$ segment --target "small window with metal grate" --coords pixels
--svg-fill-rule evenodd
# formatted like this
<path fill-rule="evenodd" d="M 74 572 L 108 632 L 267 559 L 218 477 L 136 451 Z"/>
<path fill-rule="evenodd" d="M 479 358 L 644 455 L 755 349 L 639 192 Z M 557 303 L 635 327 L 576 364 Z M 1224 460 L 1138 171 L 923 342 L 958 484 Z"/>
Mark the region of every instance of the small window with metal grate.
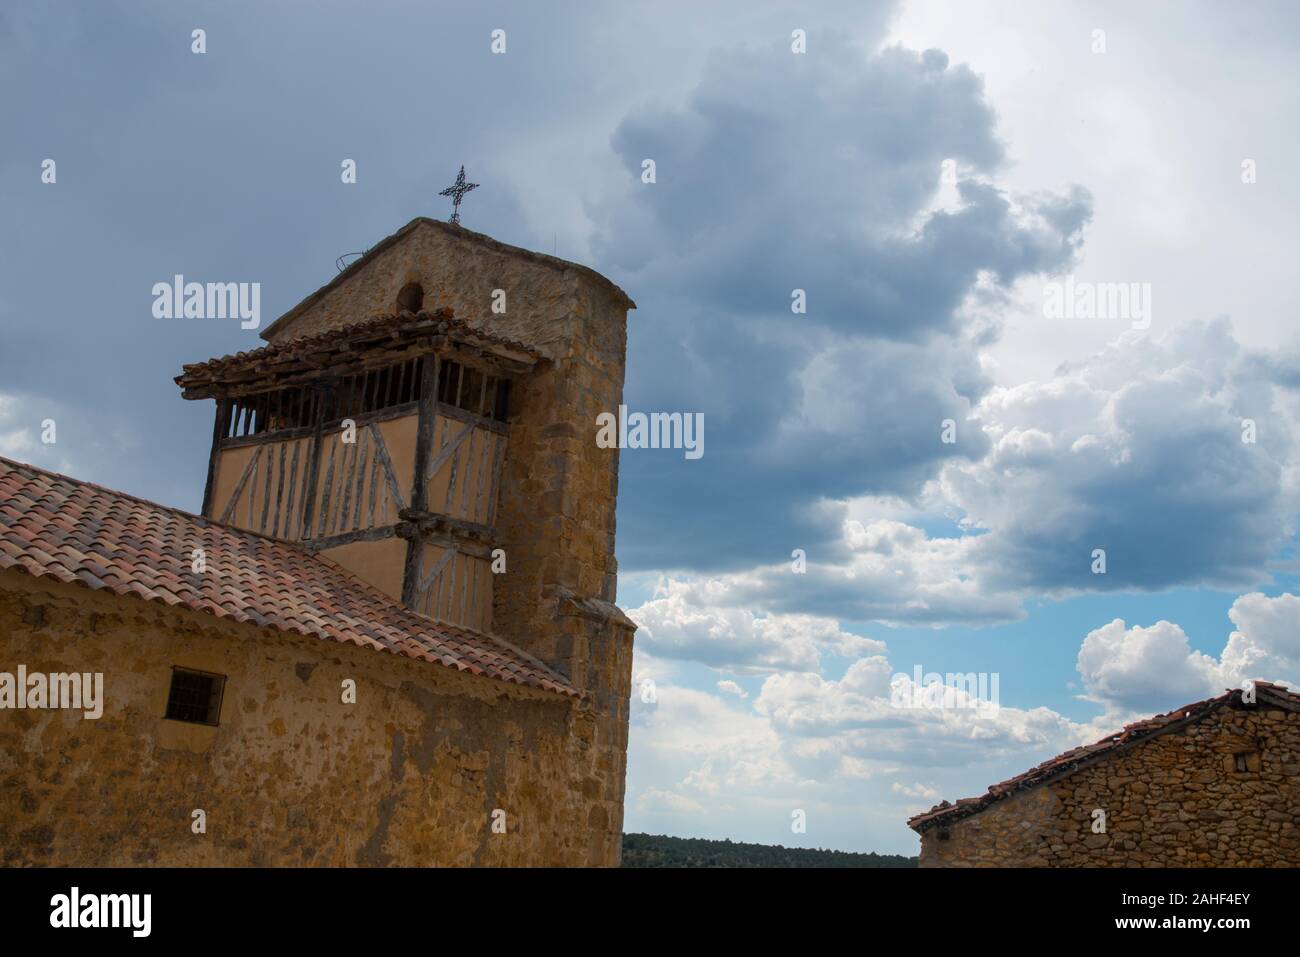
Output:
<path fill-rule="evenodd" d="M 166 714 L 166 719 L 217 726 L 218 722 L 226 677 L 221 675 L 181 668 L 173 666 Z"/>

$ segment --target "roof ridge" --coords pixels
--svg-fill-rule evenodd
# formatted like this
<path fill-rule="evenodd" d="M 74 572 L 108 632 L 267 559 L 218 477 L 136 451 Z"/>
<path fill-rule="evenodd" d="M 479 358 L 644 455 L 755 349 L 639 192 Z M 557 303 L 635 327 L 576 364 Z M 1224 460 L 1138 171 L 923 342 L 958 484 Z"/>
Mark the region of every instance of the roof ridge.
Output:
<path fill-rule="evenodd" d="M 488 247 L 498 252 L 533 260 L 563 271 L 575 270 L 605 285 L 626 302 L 628 308 L 635 309 L 636 304 L 621 287 L 592 267 L 503 242 L 483 233 L 467 229 L 459 224 L 453 225 L 425 216 L 417 216 L 366 249 L 364 253 L 327 282 L 316 289 L 278 317 L 258 334 L 268 342 L 277 328 L 294 318 L 328 291 L 343 282 L 347 276 L 420 225 L 432 226 L 464 240 Z"/>

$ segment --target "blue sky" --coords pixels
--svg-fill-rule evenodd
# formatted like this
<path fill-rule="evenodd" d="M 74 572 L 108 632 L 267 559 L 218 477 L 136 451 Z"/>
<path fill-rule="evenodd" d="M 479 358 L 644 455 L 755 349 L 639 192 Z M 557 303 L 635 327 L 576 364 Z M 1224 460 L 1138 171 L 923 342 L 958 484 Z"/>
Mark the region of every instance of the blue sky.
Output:
<path fill-rule="evenodd" d="M 467 227 L 594 266 L 628 290 L 640 307 L 630 317 L 627 400 L 632 409 L 703 412 L 706 456 L 642 449 L 623 453 L 619 514 L 620 602 L 638 622 L 637 682 L 654 681 L 654 701 L 633 697 L 627 829 L 861 850 L 914 852 L 905 818 L 943 798 L 956 799 L 1133 719 L 1207 696 L 1247 678 L 1300 681 L 1300 608 L 1295 550 L 1300 353 L 1293 312 L 1300 290 L 1292 259 L 1300 191 L 1295 169 L 1297 15 L 1288 3 L 1258 3 L 1244 16 L 1207 3 L 901 2 L 657 4 L 94 4 L 50 16 L 33 3 L 0 10 L 0 118 L 7 133 L 0 156 L 0 453 L 194 510 L 203 488 L 211 409 L 180 400 L 171 378 L 184 363 L 257 345 L 236 323 L 161 323 L 150 315 L 152 285 L 176 275 L 262 283 L 264 324 L 333 276 L 335 257 L 367 247 L 416 215 L 446 215 L 438 194 L 462 163 L 479 187 L 461 209 Z M 990 718 L 953 708 L 903 713 L 890 705 L 891 675 L 925 671 L 998 673 L 1001 710 Z M 1136 283 L 1150 290 L 1149 314 L 1054 320 L 1043 313 L 1049 288 L 1068 279 L 1084 284 Z M 340 183 L 340 162 L 357 160 L 357 184 Z M 59 442 L 41 444 L 40 421 L 53 417 Z M 190 52 L 192 29 L 207 30 L 207 53 Z M 57 160 L 57 184 L 40 182 L 43 159 Z M 506 30 L 506 53 L 490 53 L 492 30 Z M 807 833 L 790 832 L 794 809 L 807 811 Z M 792 290 L 805 290 L 807 313 L 791 312 Z M 656 183 L 641 182 L 643 159 L 656 160 Z"/>

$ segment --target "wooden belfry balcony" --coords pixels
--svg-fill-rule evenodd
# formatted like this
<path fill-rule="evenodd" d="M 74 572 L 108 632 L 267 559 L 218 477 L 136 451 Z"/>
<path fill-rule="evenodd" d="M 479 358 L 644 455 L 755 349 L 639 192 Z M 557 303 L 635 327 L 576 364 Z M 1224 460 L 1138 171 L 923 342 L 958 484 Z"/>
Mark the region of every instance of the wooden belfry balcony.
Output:
<path fill-rule="evenodd" d="M 185 367 L 177 381 L 188 399 L 215 398 L 217 410 L 203 509 L 205 517 L 319 551 L 412 608 L 436 618 L 484 631 L 490 630 L 492 601 L 491 555 L 500 478 L 509 440 L 510 382 L 533 367 L 540 357 L 529 348 L 470 328 L 444 312 L 383 317 L 327 333 Z"/>

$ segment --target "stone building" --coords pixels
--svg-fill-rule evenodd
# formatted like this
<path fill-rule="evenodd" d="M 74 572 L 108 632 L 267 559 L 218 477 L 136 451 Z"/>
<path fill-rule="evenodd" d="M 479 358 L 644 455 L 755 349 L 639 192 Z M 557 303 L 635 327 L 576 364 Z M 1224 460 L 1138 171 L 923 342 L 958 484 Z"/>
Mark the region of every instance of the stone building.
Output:
<path fill-rule="evenodd" d="M 634 624 L 615 606 L 615 515 L 618 451 L 596 446 L 596 417 L 622 401 L 628 296 L 586 267 L 506 245 L 456 226 L 420 218 L 388 237 L 265 330 L 266 347 L 185 367 L 177 381 L 187 399 L 215 400 L 215 425 L 201 517 L 7 460 L 0 460 L 0 852 L 6 865 L 618 865 L 620 852 Z M 102 675 L 101 717 L 68 707 L 73 690 L 92 697 L 94 675 Z"/>
<path fill-rule="evenodd" d="M 1132 725 L 1096 743 L 1067 752 L 1023 774 L 993 786 L 981 797 L 943 803 L 908 822 L 921 835 L 921 867 L 1300 867 L 1300 696 L 1269 683 L 1255 682 L 1253 692 L 1237 690 Z"/>

